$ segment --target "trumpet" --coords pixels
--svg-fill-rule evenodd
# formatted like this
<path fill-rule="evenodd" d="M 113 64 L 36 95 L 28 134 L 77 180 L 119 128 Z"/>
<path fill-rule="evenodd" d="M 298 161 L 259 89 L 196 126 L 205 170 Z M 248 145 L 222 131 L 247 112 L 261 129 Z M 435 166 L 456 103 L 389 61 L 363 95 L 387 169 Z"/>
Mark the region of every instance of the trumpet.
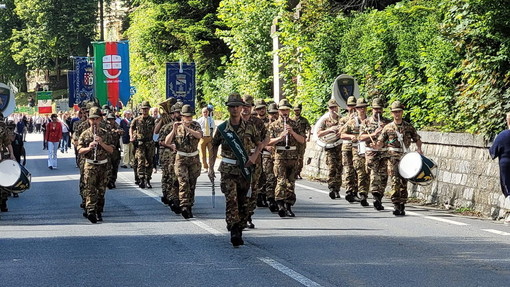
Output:
<path fill-rule="evenodd" d="M 96 163 L 98 162 L 97 159 L 97 147 L 98 143 L 96 141 L 97 132 L 96 129 L 97 129 L 95 125 L 93 125 L 93 134 L 94 142 L 96 143 L 94 147 L 94 153 L 93 158 L 94 156 L 93 160 L 95 164 Z"/>
<path fill-rule="evenodd" d="M 289 137 L 288 130 L 285 138 L 285 149 L 290 149 L 290 147 L 288 143 L 289 139 Z M 283 119 L 284 126 L 284 130 L 287 130 L 287 117 L 284 116 Z"/>

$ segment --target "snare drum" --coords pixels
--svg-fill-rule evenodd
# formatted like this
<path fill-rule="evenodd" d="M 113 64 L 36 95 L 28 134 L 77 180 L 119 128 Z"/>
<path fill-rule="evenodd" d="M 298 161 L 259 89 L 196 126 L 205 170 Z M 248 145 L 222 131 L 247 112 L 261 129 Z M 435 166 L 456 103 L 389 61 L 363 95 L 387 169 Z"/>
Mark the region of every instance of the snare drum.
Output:
<path fill-rule="evenodd" d="M 430 159 L 422 155 L 417 152 L 409 152 L 402 157 L 399 164 L 399 173 L 403 178 L 408 179 L 411 183 L 419 185 L 427 185 L 431 183 L 433 179 L 435 179 L 437 171 L 437 164 Z"/>
<path fill-rule="evenodd" d="M 4 187 L 11 191 L 15 193 L 20 193 L 30 188 L 31 175 L 25 167 L 21 165 L 17 162 L 12 160 L 5 160 L 0 163 L 0 186 Z"/>

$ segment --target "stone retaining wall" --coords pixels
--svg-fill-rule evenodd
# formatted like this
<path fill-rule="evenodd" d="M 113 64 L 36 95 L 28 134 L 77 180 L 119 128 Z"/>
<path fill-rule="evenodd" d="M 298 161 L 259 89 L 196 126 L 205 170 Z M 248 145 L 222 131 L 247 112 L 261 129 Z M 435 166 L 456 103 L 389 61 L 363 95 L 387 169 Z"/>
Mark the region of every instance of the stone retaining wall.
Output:
<path fill-rule="evenodd" d="M 409 184 L 410 197 L 415 197 L 424 201 L 428 204 L 449 208 L 469 208 L 493 219 L 499 219 L 504 217 L 505 213 L 510 211 L 510 198 L 504 198 L 500 188 L 498 162 L 490 158 L 488 151 L 488 145 L 481 137 L 468 134 L 456 133 L 419 132 L 422 138 L 424 155 L 437 163 L 437 178 L 429 186 L 418 186 Z M 328 177 L 325 157 L 325 152 L 313 142 L 308 142 L 306 150 L 302 175 L 313 179 L 324 180 Z"/>

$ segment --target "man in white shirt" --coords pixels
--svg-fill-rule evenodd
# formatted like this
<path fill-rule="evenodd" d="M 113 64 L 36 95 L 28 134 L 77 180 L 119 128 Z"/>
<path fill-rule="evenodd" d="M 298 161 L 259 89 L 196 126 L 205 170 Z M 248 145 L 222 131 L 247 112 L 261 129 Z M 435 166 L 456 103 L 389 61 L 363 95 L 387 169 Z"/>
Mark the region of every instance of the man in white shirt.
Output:
<path fill-rule="evenodd" d="M 202 164 L 202 168 L 203 166 L 205 172 L 207 172 L 209 167 L 208 162 L 209 155 L 210 155 L 212 150 L 212 146 L 211 142 L 213 133 L 215 126 L 214 120 L 209 115 L 209 111 L 207 107 L 202 108 L 202 117 L 196 120 L 200 125 L 202 130 L 203 136 L 200 141 L 199 145 L 200 149 Z M 205 152 L 207 148 L 207 153 Z"/>

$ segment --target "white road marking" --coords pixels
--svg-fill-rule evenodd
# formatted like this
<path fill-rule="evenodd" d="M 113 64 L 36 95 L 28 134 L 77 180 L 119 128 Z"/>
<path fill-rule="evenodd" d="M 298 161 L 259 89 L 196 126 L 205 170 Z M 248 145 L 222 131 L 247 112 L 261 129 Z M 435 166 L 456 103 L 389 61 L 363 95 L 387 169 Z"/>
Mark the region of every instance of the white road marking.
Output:
<path fill-rule="evenodd" d="M 423 217 L 429 219 L 443 222 L 447 223 L 462 226 L 466 226 L 470 224 L 468 224 L 451 220 L 437 217 L 427 216 L 425 216 Z"/>
<path fill-rule="evenodd" d="M 329 194 L 329 192 L 327 191 L 322 190 L 315 188 L 300 184 L 296 183 L 295 182 L 295 186 L 296 186 L 307 189 L 313 191 L 325 194 Z"/>
<path fill-rule="evenodd" d="M 258 259 L 267 264 L 273 268 L 279 271 L 305 286 L 314 287 L 320 287 L 321 285 L 314 281 L 293 270 L 278 262 L 270 258 L 266 257 L 262 258 L 258 258 Z"/>
<path fill-rule="evenodd" d="M 222 236 L 226 235 L 222 232 L 195 218 L 187 220 L 199 227 L 215 236 Z M 144 194 L 152 198 L 160 203 L 164 205 L 165 204 L 161 202 L 160 197 L 156 195 L 148 189 L 144 189 L 140 188 L 134 184 L 129 184 Z M 128 181 L 128 179 L 124 176 L 119 174 L 119 177 L 123 177 L 124 180 Z"/>
<path fill-rule="evenodd" d="M 194 219 L 190 221 L 190 222 L 207 231 L 213 235 L 216 236 L 225 236 L 225 233 L 222 232 L 214 228 L 199 220 L 195 219 Z"/>
<path fill-rule="evenodd" d="M 481 229 L 484 231 L 500 235 L 506 236 L 510 236 L 510 233 L 509 232 L 505 232 L 497 230 L 491 229 Z"/>
<path fill-rule="evenodd" d="M 79 180 L 79 174 L 77 175 L 70 175 L 50 176 L 44 176 L 32 177 L 31 179 L 31 183 L 40 182 L 53 182 L 62 181 L 75 180 Z"/>

